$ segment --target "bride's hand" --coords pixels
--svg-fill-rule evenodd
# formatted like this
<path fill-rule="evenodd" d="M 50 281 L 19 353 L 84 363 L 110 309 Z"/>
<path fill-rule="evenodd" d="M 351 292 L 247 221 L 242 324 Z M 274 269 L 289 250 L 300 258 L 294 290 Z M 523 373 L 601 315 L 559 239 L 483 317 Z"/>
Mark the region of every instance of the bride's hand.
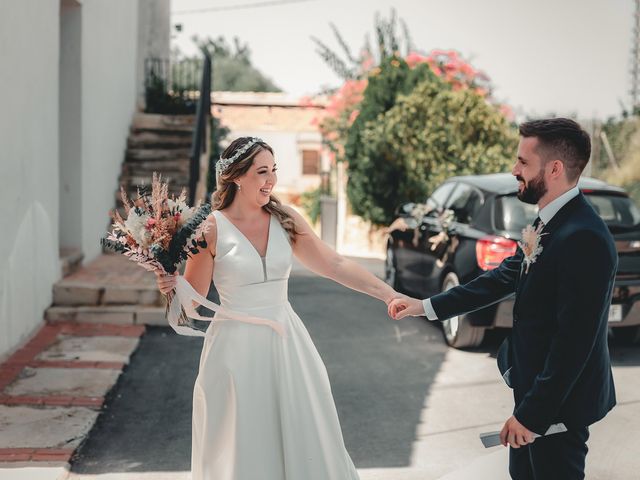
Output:
<path fill-rule="evenodd" d="M 407 316 L 421 316 L 425 315 L 423 304 L 421 300 L 408 297 L 395 299 L 388 306 L 388 313 L 390 317 L 396 320 L 399 320 Z"/>
<path fill-rule="evenodd" d="M 166 295 L 175 289 L 176 283 L 176 274 L 170 275 L 163 273 L 159 271 L 155 271 L 157 279 L 157 284 L 158 288 L 162 294 Z"/>

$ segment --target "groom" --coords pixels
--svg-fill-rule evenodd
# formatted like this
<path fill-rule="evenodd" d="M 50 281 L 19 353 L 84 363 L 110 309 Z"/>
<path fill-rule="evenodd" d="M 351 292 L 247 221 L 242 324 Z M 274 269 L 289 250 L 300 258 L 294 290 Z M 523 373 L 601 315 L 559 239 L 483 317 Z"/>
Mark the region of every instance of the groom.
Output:
<path fill-rule="evenodd" d="M 518 480 L 583 479 L 589 433 L 588 426 L 604 417 L 616 403 L 607 342 L 608 316 L 617 264 L 615 245 L 607 227 L 578 189 L 577 182 L 590 157 L 590 140 L 588 134 L 574 121 L 562 118 L 526 122 L 521 125 L 517 160 L 511 172 L 519 182 L 518 198 L 523 202 L 539 205 L 539 217 L 532 227 L 538 232 L 515 255 L 504 260 L 501 265 L 468 283 L 422 301 L 408 298 L 397 299 L 389 304 L 389 314 L 397 320 L 409 315 L 426 315 L 429 320 L 443 320 L 489 306 L 515 294 L 512 335 L 503 343 L 498 354 L 498 365 L 508 385 L 514 389 L 515 409 L 501 431 L 502 444 L 511 446 L 509 469 L 512 478 Z M 543 435 L 550 426 L 562 422 L 569 431 L 533 439 L 533 433 Z M 536 241 L 543 248 L 535 253 Z"/>

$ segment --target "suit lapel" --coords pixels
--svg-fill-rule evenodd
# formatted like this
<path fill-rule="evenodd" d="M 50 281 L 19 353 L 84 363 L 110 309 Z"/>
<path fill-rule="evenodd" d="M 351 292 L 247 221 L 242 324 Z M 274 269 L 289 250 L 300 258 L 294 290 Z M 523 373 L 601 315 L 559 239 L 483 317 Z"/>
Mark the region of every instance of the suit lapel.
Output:
<path fill-rule="evenodd" d="M 562 207 L 544 227 L 541 233 L 546 234 L 541 241 L 543 248 L 543 250 L 540 255 L 542 258 L 545 254 L 545 249 L 552 240 L 553 232 L 568 219 L 577 208 L 582 204 L 586 203 L 586 200 L 581 192 L 575 197 L 573 198 Z M 523 290 L 528 282 L 527 281 L 536 265 L 535 263 L 530 266 L 529 273 L 524 274 L 524 259 L 520 269 L 520 274 L 517 287 L 516 300 L 516 304 L 518 294 Z"/>

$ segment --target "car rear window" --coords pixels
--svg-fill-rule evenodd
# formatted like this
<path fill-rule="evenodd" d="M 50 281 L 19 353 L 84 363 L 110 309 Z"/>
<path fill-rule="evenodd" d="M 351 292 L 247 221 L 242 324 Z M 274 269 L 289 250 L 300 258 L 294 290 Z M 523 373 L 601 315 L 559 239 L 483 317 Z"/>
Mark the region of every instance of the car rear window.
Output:
<path fill-rule="evenodd" d="M 512 232 L 519 232 L 527 225 L 532 224 L 538 214 L 538 206 L 532 205 L 521 202 L 516 196 L 504 196 L 497 198 L 494 211 L 495 217 L 495 223 L 496 229 Z"/>
<path fill-rule="evenodd" d="M 640 212 L 637 207 L 629 197 L 599 193 L 587 194 L 585 196 L 595 210 L 609 227 L 633 227 L 640 224 Z"/>
<path fill-rule="evenodd" d="M 628 228 L 638 226 L 640 222 L 640 211 L 629 197 L 602 193 L 586 193 L 585 196 L 594 209 L 598 213 L 608 226 Z M 518 200 L 516 196 L 504 196 L 497 199 L 494 212 L 495 216 L 495 224 L 497 229 L 513 232 L 519 232 L 527 225 L 532 223 L 538 215 L 538 209 L 536 205 L 526 204 Z"/>

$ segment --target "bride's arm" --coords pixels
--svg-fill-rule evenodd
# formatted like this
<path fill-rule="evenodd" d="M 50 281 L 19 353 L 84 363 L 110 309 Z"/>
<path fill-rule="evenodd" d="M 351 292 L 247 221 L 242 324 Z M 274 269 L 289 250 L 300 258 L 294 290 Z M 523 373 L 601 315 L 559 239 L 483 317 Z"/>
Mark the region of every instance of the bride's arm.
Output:
<path fill-rule="evenodd" d="M 201 296 L 206 297 L 208 293 L 212 279 L 217 236 L 217 231 L 215 217 L 211 215 L 205 220 L 208 224 L 206 228 L 205 239 L 207 243 L 207 248 L 199 249 L 199 253 L 193 254 L 187 259 L 185 267 L 184 277 Z M 176 277 L 171 275 L 163 276 L 158 274 L 157 279 L 158 288 L 162 293 L 167 294 L 175 288 L 176 282 Z"/>
<path fill-rule="evenodd" d="M 292 246 L 294 255 L 308 269 L 319 275 L 333 280 L 349 288 L 369 295 L 383 301 L 387 304 L 395 298 L 404 296 L 399 294 L 390 286 L 355 262 L 340 255 L 326 244 L 319 238 L 300 214 L 290 207 L 285 207 L 288 213 L 293 217 L 297 231 L 301 234 L 296 237 L 296 241 Z"/>

